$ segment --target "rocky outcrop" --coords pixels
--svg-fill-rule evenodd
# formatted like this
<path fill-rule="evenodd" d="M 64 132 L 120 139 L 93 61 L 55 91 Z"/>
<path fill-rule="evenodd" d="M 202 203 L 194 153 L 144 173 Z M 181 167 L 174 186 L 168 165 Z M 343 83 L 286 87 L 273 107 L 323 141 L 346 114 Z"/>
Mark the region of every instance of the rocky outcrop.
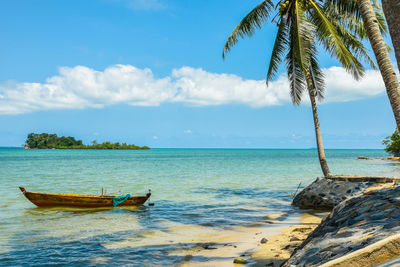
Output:
<path fill-rule="evenodd" d="M 398 257 L 400 253 L 400 187 L 368 191 L 361 195 L 346 200 L 337 205 L 333 210 L 294 252 L 284 266 L 366 266 L 373 266 L 388 260 Z"/>
<path fill-rule="evenodd" d="M 292 204 L 296 206 L 305 209 L 330 210 L 341 202 L 347 199 L 361 195 L 366 192 L 373 190 L 381 189 L 387 187 L 394 187 L 400 180 L 395 178 L 379 177 L 369 177 L 347 176 L 333 176 L 335 177 L 323 178 L 318 178 L 311 184 L 305 188 L 298 194 L 295 197 Z"/>
<path fill-rule="evenodd" d="M 390 156 L 386 158 L 369 158 L 364 156 L 360 156 L 356 159 L 363 160 L 384 160 L 395 161 L 395 162 L 400 160 L 400 157 L 392 156 Z"/>

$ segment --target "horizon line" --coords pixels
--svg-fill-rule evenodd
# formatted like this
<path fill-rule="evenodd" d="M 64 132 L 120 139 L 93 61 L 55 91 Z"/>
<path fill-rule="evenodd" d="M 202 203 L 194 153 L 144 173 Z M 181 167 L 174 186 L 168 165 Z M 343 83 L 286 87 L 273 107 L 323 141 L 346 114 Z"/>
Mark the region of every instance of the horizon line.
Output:
<path fill-rule="evenodd" d="M 317 148 L 266 148 L 260 147 L 261 148 L 256 148 L 248 147 L 250 148 L 242 147 L 150 147 L 150 151 L 152 149 L 233 149 L 231 150 L 235 149 L 262 150 L 317 150 Z M 324 148 L 324 150 L 364 150 L 368 149 L 373 150 L 384 150 L 384 148 Z M 135 150 L 133 149 L 55 149 L 58 150 Z M 0 146 L 0 148 L 17 148 L 24 149 L 24 147 L 22 146 Z M 55 150 L 53 149 L 36 149 L 39 150 Z"/>

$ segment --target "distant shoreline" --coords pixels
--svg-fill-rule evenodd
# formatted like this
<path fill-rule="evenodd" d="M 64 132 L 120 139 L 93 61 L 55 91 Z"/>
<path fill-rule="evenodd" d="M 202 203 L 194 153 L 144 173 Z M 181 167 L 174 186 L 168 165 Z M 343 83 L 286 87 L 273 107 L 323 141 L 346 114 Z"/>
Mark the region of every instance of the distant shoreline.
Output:
<path fill-rule="evenodd" d="M 147 150 L 151 149 L 149 147 L 143 148 L 144 147 L 138 148 L 68 148 L 35 148 L 23 147 L 20 149 L 33 150 Z M 0 147 L 1 148 L 20 148 L 18 147 Z"/>
<path fill-rule="evenodd" d="M 307 148 L 236 148 L 232 147 L 232 148 L 211 147 L 159 147 L 152 147 L 151 149 L 167 149 L 188 150 L 192 149 L 205 150 L 209 150 L 213 149 L 218 150 L 311 150 Z M 383 148 L 350 148 L 352 149 L 346 148 L 332 148 L 330 149 L 324 149 L 327 150 L 375 150 L 379 150 L 383 151 L 385 149 Z M 0 146 L 0 149 L 12 148 L 13 149 L 24 149 L 24 147 L 22 146 Z M 103 149 L 97 149 L 100 150 L 105 150 Z M 42 148 L 45 149 L 49 149 L 47 148 Z M 31 148 L 29 149 L 33 149 L 35 148 Z"/>
<path fill-rule="evenodd" d="M 82 140 L 77 140 L 73 137 L 69 136 L 62 136 L 60 137 L 56 134 L 40 133 L 42 134 L 34 133 L 29 133 L 24 145 L 22 146 L 26 149 L 86 149 L 115 150 L 147 150 L 151 148 L 147 146 L 139 146 L 132 144 L 122 143 L 117 142 L 112 144 L 110 141 L 99 143 L 95 140 L 91 142 L 91 145 L 87 145 L 83 144 Z"/>

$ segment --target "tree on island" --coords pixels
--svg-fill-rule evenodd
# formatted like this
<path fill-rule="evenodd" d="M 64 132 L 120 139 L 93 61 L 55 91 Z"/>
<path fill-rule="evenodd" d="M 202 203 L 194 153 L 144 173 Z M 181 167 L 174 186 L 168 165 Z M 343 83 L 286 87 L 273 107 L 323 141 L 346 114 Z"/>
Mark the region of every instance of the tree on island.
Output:
<path fill-rule="evenodd" d="M 123 142 L 122 146 L 119 142 L 115 143 L 112 143 L 108 141 L 98 144 L 96 140 L 92 141 L 92 145 L 84 145 L 82 140 L 77 140 L 73 137 L 70 136 L 66 137 L 65 136 L 59 137 L 55 134 L 41 133 L 42 134 L 30 133 L 27 138 L 25 143 L 25 147 L 29 149 L 115 149 L 136 150 L 151 149 L 147 146 L 140 147 L 133 144 L 129 145 Z"/>
<path fill-rule="evenodd" d="M 360 28 L 360 22 L 354 14 L 347 14 L 341 17 L 336 8 L 329 8 L 329 5 L 310 0 L 288 0 L 279 2 L 280 8 L 275 17 L 278 28 L 267 74 L 267 84 L 277 74 L 279 66 L 282 62 L 286 62 L 288 78 L 290 85 L 290 93 L 293 104 L 299 105 L 304 91 L 308 92 L 312 108 L 318 153 L 322 171 L 325 177 L 331 176 L 324 152 L 316 102 L 323 99 L 324 85 L 324 76 L 317 60 L 317 45 L 319 45 L 339 61 L 344 68 L 356 79 L 364 75 L 364 68 L 358 59 L 363 59 L 371 65 L 376 68 L 372 60 L 368 55 L 361 41 L 357 38 L 357 34 L 352 27 Z M 251 37 L 256 29 L 260 29 L 262 25 L 276 8 L 271 0 L 264 0 L 242 19 L 229 37 L 223 49 L 223 58 L 238 41 L 239 37 Z"/>

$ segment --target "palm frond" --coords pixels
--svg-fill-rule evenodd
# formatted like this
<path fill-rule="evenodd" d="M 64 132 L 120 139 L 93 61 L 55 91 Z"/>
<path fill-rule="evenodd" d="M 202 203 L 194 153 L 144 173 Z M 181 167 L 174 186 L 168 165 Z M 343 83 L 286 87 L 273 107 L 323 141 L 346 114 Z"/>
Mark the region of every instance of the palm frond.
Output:
<path fill-rule="evenodd" d="M 379 1 L 374 0 L 373 2 L 373 6 L 375 13 L 380 29 L 382 36 L 386 36 L 388 33 L 389 32 L 387 22 L 386 24 L 386 19 L 384 14 L 383 9 Z M 386 42 L 386 46 L 389 53 L 393 52 L 393 50 Z"/>
<path fill-rule="evenodd" d="M 347 12 L 343 10 L 339 10 L 338 6 L 332 4 L 330 0 L 326 0 L 324 4 L 323 8 L 321 9 L 325 15 L 335 26 L 344 39 L 343 41 L 352 53 L 355 53 L 356 58 L 364 61 L 368 64 L 373 68 L 376 69 L 377 67 L 375 63 L 369 55 L 368 50 L 362 45 L 361 40 L 369 40 L 364 24 L 361 17 L 355 15 Z M 384 17 L 383 10 L 379 2 L 379 1 L 374 0 L 373 3 L 374 8 L 380 28 L 381 32 L 383 36 L 388 33 L 388 28 Z M 345 39 L 350 39 L 355 44 L 355 47 L 361 48 L 361 50 L 357 51 L 358 49 L 354 50 L 354 45 L 352 47 Z M 388 51 L 393 52 L 390 46 L 386 44 Z M 343 36 L 343 34 L 348 36 Z"/>
<path fill-rule="evenodd" d="M 361 60 L 368 64 L 371 67 L 377 71 L 377 67 L 374 61 L 370 56 L 367 49 L 359 39 L 354 35 L 347 30 L 344 26 L 340 24 L 338 20 L 331 20 L 343 42 L 345 45 L 357 60 Z"/>
<path fill-rule="evenodd" d="M 294 43 L 293 41 L 294 47 L 295 57 L 299 60 L 299 64 L 303 70 L 305 57 L 304 52 L 305 52 L 303 47 L 304 41 L 303 43 L 302 36 L 300 31 L 301 21 L 301 8 L 299 11 L 299 5 L 298 1 L 294 1 L 295 5 L 293 7 L 293 11 L 294 15 L 292 18 L 292 34 L 294 38 Z"/>
<path fill-rule="evenodd" d="M 267 74 L 266 81 L 267 85 L 268 85 L 270 81 L 274 78 L 278 70 L 279 66 L 279 65 L 282 61 L 283 54 L 287 48 L 289 43 L 287 37 L 288 29 L 287 24 L 285 20 L 281 19 L 275 39 L 275 40 L 271 56 Z"/>
<path fill-rule="evenodd" d="M 312 54 L 310 62 L 310 71 L 309 71 L 311 78 L 314 92 L 320 102 L 324 99 L 325 83 L 325 77 L 322 70 L 319 65 L 317 58 L 317 51 L 315 48 L 315 53 Z"/>
<path fill-rule="evenodd" d="M 312 0 L 310 0 L 310 3 L 313 7 L 312 11 L 309 13 L 312 21 L 315 26 L 316 24 L 316 33 L 317 37 L 326 49 L 332 56 L 336 57 L 345 69 L 352 74 L 352 75 L 357 81 L 364 73 L 364 69 L 362 65 L 351 53 L 343 42 L 335 27 L 323 13 L 320 7 L 317 3 Z"/>
<path fill-rule="evenodd" d="M 382 36 L 385 36 L 388 32 L 388 28 L 381 4 L 377 1 L 373 1 L 373 6 L 376 17 L 381 31 Z"/>
<path fill-rule="evenodd" d="M 359 15 L 355 15 L 354 13 L 348 12 L 346 10 L 342 10 L 339 6 L 333 3 L 329 0 L 326 0 L 324 4 L 321 8 L 322 11 L 328 19 L 332 22 L 337 21 L 352 33 L 362 39 L 368 39 L 368 36 L 362 20 Z"/>
<path fill-rule="evenodd" d="M 298 46 L 295 45 L 298 43 L 297 37 L 295 33 L 298 32 L 297 25 L 292 22 L 296 19 L 293 19 L 290 25 L 289 43 L 290 43 L 289 49 L 286 57 L 287 73 L 290 86 L 290 93 L 293 104 L 298 105 L 301 103 L 302 94 L 306 87 L 306 82 L 304 72 L 304 66 L 303 66 L 299 56 Z"/>
<path fill-rule="evenodd" d="M 293 35 L 293 40 L 290 44 L 294 46 L 294 51 L 299 62 L 299 63 L 304 71 L 307 69 L 310 63 L 310 56 L 312 53 L 311 45 L 314 41 L 314 37 L 315 29 L 314 25 L 309 21 L 305 15 L 305 10 L 303 5 L 296 1 L 293 7 L 292 14 L 294 14 L 291 18 L 291 26 L 292 28 L 291 35 Z"/>
<path fill-rule="evenodd" d="M 340 13 L 344 13 L 342 12 L 353 14 L 357 16 L 358 17 L 360 17 L 360 12 L 358 4 L 358 0 L 325 0 L 325 2 L 332 5 L 337 7 L 339 12 Z"/>
<path fill-rule="evenodd" d="M 274 6 L 271 0 L 264 0 L 259 4 L 243 18 L 235 28 L 231 34 L 228 38 L 224 46 L 222 56 L 225 60 L 225 54 L 229 52 L 232 47 L 238 42 L 238 37 L 243 38 L 246 36 L 251 37 L 254 33 L 256 29 L 260 29 L 263 22 L 267 20 L 270 14 L 270 12 Z"/>
<path fill-rule="evenodd" d="M 368 38 L 361 16 L 358 3 L 358 0 L 324 0 L 324 13 L 332 12 L 337 14 L 336 19 L 341 20 L 343 25 L 347 24 L 348 28 L 356 35 L 363 39 L 368 39 Z M 381 4 L 376 0 L 372 0 L 372 3 L 382 35 L 386 35 L 388 32 L 388 28 L 386 22 Z"/>

